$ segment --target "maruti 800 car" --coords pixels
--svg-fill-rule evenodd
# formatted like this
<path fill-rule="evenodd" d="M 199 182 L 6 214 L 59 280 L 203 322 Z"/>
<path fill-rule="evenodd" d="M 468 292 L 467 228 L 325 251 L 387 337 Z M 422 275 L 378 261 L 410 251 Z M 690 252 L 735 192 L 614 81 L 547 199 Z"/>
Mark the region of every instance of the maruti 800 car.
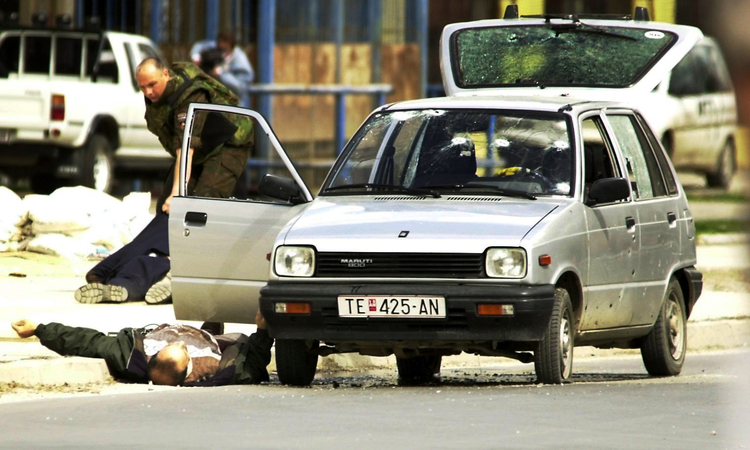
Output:
<path fill-rule="evenodd" d="M 486 21 L 448 26 L 443 36 L 444 60 L 454 83 L 468 87 L 459 95 L 389 104 L 374 111 L 346 145 L 314 199 L 264 119 L 254 111 L 211 105 L 192 105 L 186 130 L 189 138 L 194 114 L 241 114 L 256 122 L 258 136 L 266 134 L 288 176 L 266 174 L 250 200 L 196 198 L 186 195 L 183 176 L 181 196 L 174 199 L 170 221 L 174 306 L 177 319 L 250 322 L 259 307 L 276 342 L 276 363 L 280 382 L 294 385 L 311 384 L 319 356 L 348 351 L 373 356 L 396 355 L 399 378 L 407 382 L 428 381 L 440 370 L 441 357 L 464 352 L 533 362 L 538 382 L 559 383 L 571 380 L 574 346 L 640 348 L 647 372 L 659 376 L 679 374 L 687 351 L 686 322 L 702 289 L 702 274 L 696 269 L 695 228 L 685 195 L 665 150 L 639 111 L 627 102 L 591 100 L 585 94 L 607 79 L 623 89 L 637 87 L 655 69 L 673 66 L 702 36 L 695 28 L 647 22 L 544 18 Z M 505 95 L 502 90 L 467 89 L 479 78 L 509 81 L 515 74 L 501 63 L 466 66 L 467 55 L 500 38 L 508 45 L 558 39 L 560 48 L 588 51 L 586 46 L 620 45 L 639 56 L 602 75 L 598 73 L 560 74 L 555 78 L 582 84 L 572 89 L 561 86 L 557 95 Z M 550 76 L 545 59 L 529 54 L 527 64 L 538 64 L 538 75 Z"/>

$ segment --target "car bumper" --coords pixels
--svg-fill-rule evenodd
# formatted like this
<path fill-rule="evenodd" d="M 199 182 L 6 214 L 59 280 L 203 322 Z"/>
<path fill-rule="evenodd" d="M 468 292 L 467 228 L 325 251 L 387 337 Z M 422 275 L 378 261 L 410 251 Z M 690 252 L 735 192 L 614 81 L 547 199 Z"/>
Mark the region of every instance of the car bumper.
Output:
<path fill-rule="evenodd" d="M 268 323 L 270 335 L 277 339 L 312 339 L 330 342 L 377 341 L 400 341 L 459 342 L 474 341 L 521 342 L 540 341 L 547 328 L 553 308 L 555 287 L 551 284 L 538 286 L 441 283 L 382 283 L 362 284 L 346 283 L 336 284 L 271 282 L 261 290 L 260 308 Z M 341 295 L 351 296 L 400 295 L 445 296 L 447 314 L 445 318 L 359 318 L 339 317 L 337 298 Z M 478 316 L 477 303 L 495 303 L 513 306 L 514 315 L 500 316 Z M 275 313 L 276 302 L 310 302 L 311 312 L 307 314 Z"/>

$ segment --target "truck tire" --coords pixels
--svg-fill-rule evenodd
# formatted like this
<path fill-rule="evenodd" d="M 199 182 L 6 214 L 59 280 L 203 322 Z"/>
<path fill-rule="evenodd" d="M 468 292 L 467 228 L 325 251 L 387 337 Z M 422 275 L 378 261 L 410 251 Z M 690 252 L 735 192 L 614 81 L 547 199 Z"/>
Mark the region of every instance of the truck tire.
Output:
<path fill-rule="evenodd" d="M 317 366 L 318 356 L 316 351 L 319 346 L 319 341 L 313 341 L 281 339 L 276 341 L 275 346 L 275 355 L 277 370 L 279 381 L 283 384 L 295 386 L 308 386 L 314 378 Z"/>
<path fill-rule="evenodd" d="M 718 187 L 724 189 L 728 189 L 736 169 L 735 156 L 735 150 L 734 145 L 731 141 L 727 141 L 719 157 L 715 171 L 707 174 L 706 178 L 708 186 L 713 187 Z"/>
<path fill-rule="evenodd" d="M 114 164 L 111 147 L 110 143 L 106 137 L 100 134 L 93 134 L 89 139 L 85 146 L 79 150 L 81 153 L 79 161 L 79 174 L 76 180 L 78 184 L 104 192 L 109 193 L 113 186 Z"/>

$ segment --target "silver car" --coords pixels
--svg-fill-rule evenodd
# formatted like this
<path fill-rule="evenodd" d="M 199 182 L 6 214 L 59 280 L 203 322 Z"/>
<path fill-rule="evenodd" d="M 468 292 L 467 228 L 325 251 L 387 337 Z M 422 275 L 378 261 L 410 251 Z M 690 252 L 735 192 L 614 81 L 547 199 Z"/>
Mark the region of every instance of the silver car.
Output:
<path fill-rule="evenodd" d="M 374 111 L 345 147 L 314 200 L 265 120 L 255 112 L 232 107 L 193 105 L 188 113 L 187 134 L 195 114 L 241 114 L 256 122 L 256 136 L 269 138 L 268 145 L 278 163 L 262 179 L 248 200 L 187 197 L 183 180 L 180 197 L 173 199 L 170 223 L 174 306 L 177 319 L 237 322 L 251 322 L 259 306 L 276 341 L 276 365 L 281 383 L 307 386 L 314 377 L 319 356 L 342 352 L 395 357 L 402 382 L 425 382 L 439 372 L 442 356 L 464 352 L 533 362 L 539 383 L 561 383 L 571 379 L 574 346 L 640 348 L 647 371 L 654 375 L 677 375 L 686 355 L 686 322 L 702 289 L 702 274 L 696 270 L 695 228 L 684 192 L 663 148 L 642 115 L 630 103 L 597 101 L 578 96 L 506 96 L 496 91 L 391 104 Z"/>

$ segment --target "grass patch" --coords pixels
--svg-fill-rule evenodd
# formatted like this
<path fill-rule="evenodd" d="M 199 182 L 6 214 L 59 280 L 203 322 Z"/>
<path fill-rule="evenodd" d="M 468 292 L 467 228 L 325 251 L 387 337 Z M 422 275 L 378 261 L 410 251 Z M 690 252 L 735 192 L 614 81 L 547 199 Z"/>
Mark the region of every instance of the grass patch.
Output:
<path fill-rule="evenodd" d="M 690 202 L 713 202 L 736 203 L 746 203 L 750 202 L 747 196 L 741 193 L 733 192 L 712 192 L 708 191 L 694 192 L 687 192 L 687 197 Z"/>
<path fill-rule="evenodd" d="M 750 222 L 731 219 L 718 219 L 714 220 L 695 220 L 696 235 L 709 234 L 743 233 L 750 232 Z"/>

